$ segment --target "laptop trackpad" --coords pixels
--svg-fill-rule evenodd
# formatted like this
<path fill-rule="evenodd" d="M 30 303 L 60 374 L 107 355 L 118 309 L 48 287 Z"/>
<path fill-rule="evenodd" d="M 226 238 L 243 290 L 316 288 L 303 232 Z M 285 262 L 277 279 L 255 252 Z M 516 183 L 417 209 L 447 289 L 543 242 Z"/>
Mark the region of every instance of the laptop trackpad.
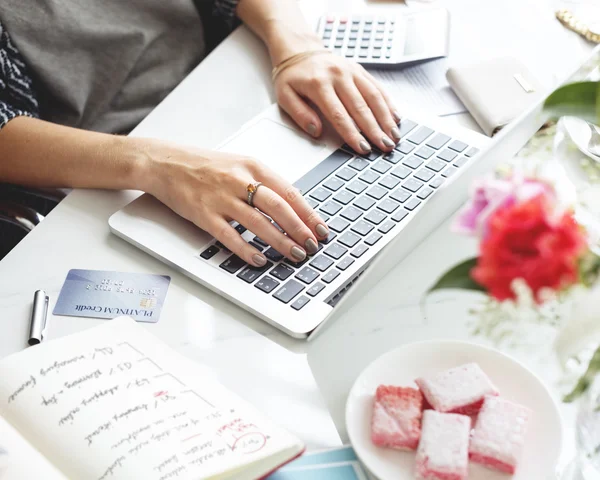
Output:
<path fill-rule="evenodd" d="M 262 118 L 257 122 L 240 132 L 223 145 L 219 150 L 254 157 L 268 166 L 291 183 L 295 181 L 326 157 L 326 145 L 312 139 L 307 135 L 290 128 L 268 118 Z"/>

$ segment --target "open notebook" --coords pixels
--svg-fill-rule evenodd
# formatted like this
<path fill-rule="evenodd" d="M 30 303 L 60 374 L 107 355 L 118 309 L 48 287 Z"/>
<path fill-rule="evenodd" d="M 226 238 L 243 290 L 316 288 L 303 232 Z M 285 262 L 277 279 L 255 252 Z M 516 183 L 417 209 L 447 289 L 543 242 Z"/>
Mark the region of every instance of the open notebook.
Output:
<path fill-rule="evenodd" d="M 138 478 L 162 480 L 171 479 L 256 479 L 264 476 L 301 454 L 305 448 L 300 441 L 273 424 L 239 398 L 219 385 L 207 370 L 183 358 L 129 318 L 121 317 L 96 328 L 31 348 L 0 361 L 0 479 L 42 478 L 54 480 L 75 479 L 109 480 Z"/>

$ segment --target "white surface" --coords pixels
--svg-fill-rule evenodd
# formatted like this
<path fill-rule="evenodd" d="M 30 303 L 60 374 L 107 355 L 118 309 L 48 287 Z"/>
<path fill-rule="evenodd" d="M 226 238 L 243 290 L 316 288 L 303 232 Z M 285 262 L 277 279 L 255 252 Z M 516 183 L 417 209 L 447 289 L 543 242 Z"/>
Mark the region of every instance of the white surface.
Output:
<path fill-rule="evenodd" d="M 513 480 L 528 480 L 550 476 L 561 451 L 562 435 L 559 411 L 550 393 L 536 376 L 515 360 L 495 350 L 470 343 L 450 341 L 428 341 L 409 344 L 390 351 L 374 361 L 359 375 L 349 394 L 346 409 L 346 423 L 350 440 L 358 456 L 373 474 L 383 479 L 413 480 L 414 476 L 415 452 L 404 452 L 378 447 L 371 442 L 370 427 L 373 398 L 376 389 L 380 384 L 416 387 L 413 379 L 435 374 L 466 363 L 475 362 L 482 368 L 499 390 L 502 397 L 531 409 L 533 413 L 529 421 L 525 448 Z M 470 463 L 469 480 L 504 480 L 507 476 Z M 547 461 L 539 462 L 544 457 Z"/>
<path fill-rule="evenodd" d="M 137 192 L 73 191 L 46 220 L 0 263 L 0 358 L 26 347 L 30 309 L 34 290 L 45 289 L 51 298 L 51 309 L 69 269 L 80 268 L 170 274 L 172 279 L 161 319 L 157 324 L 144 326 L 189 358 L 207 365 L 224 385 L 239 394 L 306 442 L 310 448 L 339 446 L 340 439 L 331 420 L 328 405 L 334 418 L 342 418 L 346 396 L 357 375 L 370 361 L 389 349 L 411 340 L 439 337 L 468 337 L 465 315 L 475 297 L 467 295 L 440 294 L 428 308 L 426 319 L 419 307 L 420 294 L 441 271 L 461 259 L 473 254 L 475 246 L 469 240 L 448 234 L 448 222 L 440 221 L 440 228 L 371 292 L 347 317 L 335 323 L 311 353 L 311 363 L 327 403 L 323 399 L 306 360 L 307 343 L 293 340 L 229 302 L 109 233 L 108 217 L 135 198 Z M 213 148 L 274 100 L 270 79 L 270 65 L 265 50 L 256 37 L 243 28 L 235 32 L 214 52 L 136 129 L 135 134 Z M 88 328 L 102 320 L 49 316 L 49 340 Z M 537 372 L 551 385 L 557 376 L 549 357 L 534 351 L 528 358 L 530 369 L 533 355 Z M 364 8 L 365 0 L 309 0 L 315 8 Z M 467 115 L 451 118 L 462 124 L 477 128 Z M 466 25 L 462 30 L 466 41 L 475 44 Z M 506 2 L 482 0 L 481 4 L 498 7 Z M 493 26 L 495 20 L 483 12 L 481 21 Z M 368 2 L 376 8 L 386 8 L 391 2 Z M 558 29 L 557 33 L 575 39 L 575 35 Z M 535 48 L 540 47 L 536 35 L 532 32 Z M 538 0 L 519 0 L 525 5 Z M 339 426 L 344 435 L 343 420 Z M 460 43 L 450 47 L 458 50 Z"/>

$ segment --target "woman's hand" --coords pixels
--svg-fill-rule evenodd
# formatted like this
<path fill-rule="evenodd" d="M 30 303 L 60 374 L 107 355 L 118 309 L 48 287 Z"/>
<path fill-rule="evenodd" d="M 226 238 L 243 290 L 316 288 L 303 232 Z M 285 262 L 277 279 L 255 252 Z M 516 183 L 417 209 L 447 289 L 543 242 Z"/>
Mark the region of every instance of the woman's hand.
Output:
<path fill-rule="evenodd" d="M 390 151 L 400 139 L 400 133 L 397 126 L 400 121 L 400 115 L 394 107 L 384 91 L 377 82 L 363 67 L 340 56 L 325 53 L 311 56 L 283 70 L 276 79 L 275 85 L 278 103 L 295 121 L 304 130 L 312 136 L 317 137 L 321 134 L 322 124 L 319 117 L 309 102 L 317 106 L 342 137 L 355 151 L 366 153 L 372 149 L 367 140 L 383 151 Z"/>
<path fill-rule="evenodd" d="M 139 187 L 154 196 L 184 218 L 192 222 L 219 240 L 230 250 L 251 265 L 261 267 L 268 262 L 264 255 L 245 241 L 228 221 L 235 220 L 294 262 L 299 262 L 318 251 L 317 239 L 327 238 L 329 231 L 325 223 L 309 205 L 297 189 L 255 160 L 230 153 L 192 149 L 145 140 L 143 177 L 149 180 Z M 256 192 L 253 199 L 254 208 L 247 204 L 247 185 L 260 181 L 262 185 Z M 272 218 L 288 235 L 283 235 L 262 212 Z"/>

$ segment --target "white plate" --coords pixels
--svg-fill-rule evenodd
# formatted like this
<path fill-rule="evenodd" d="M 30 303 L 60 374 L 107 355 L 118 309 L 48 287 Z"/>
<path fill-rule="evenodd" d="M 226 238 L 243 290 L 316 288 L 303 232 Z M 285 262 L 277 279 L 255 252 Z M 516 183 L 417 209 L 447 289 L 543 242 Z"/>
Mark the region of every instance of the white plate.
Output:
<path fill-rule="evenodd" d="M 414 379 L 422 376 L 431 375 L 465 363 L 476 362 L 492 380 L 504 398 L 529 407 L 533 412 L 529 423 L 525 449 L 516 473 L 513 477 L 486 469 L 478 465 L 470 464 L 469 480 L 527 480 L 549 478 L 555 471 L 562 446 L 562 430 L 560 412 L 550 393 L 537 377 L 517 361 L 495 350 L 466 342 L 448 341 L 427 341 L 406 345 L 385 354 L 373 362 L 362 372 L 351 389 L 346 406 L 346 425 L 350 440 L 358 456 L 368 469 L 382 480 L 413 480 L 415 453 L 377 447 L 371 443 L 370 426 L 373 397 L 378 385 L 383 384 L 415 387 Z"/>

